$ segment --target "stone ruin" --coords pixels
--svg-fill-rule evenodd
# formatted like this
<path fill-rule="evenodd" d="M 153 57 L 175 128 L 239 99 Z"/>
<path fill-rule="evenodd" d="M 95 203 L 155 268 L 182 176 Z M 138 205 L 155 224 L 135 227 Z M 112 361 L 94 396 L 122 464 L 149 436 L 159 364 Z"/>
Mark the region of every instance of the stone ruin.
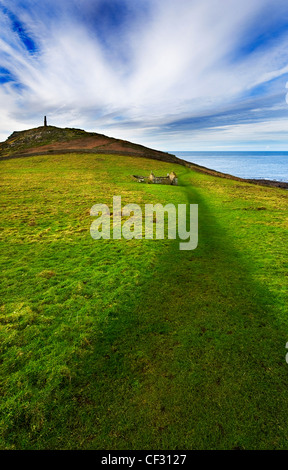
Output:
<path fill-rule="evenodd" d="M 178 185 L 178 179 L 176 174 L 173 171 L 169 173 L 168 172 L 167 176 L 163 177 L 162 176 L 158 177 L 153 174 L 153 172 L 152 171 L 148 177 L 143 176 L 133 175 L 134 178 L 140 183 L 160 184 L 171 185 Z"/>

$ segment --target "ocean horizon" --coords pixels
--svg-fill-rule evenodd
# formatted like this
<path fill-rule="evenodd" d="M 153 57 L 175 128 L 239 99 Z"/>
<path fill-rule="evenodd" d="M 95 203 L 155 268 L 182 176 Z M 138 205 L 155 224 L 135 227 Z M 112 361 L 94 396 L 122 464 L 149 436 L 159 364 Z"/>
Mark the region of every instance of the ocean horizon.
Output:
<path fill-rule="evenodd" d="M 171 151 L 174 155 L 187 161 L 193 163 L 203 166 L 210 169 L 229 174 L 238 177 L 248 179 L 263 179 L 284 182 L 288 182 L 288 151 L 200 151 Z"/>

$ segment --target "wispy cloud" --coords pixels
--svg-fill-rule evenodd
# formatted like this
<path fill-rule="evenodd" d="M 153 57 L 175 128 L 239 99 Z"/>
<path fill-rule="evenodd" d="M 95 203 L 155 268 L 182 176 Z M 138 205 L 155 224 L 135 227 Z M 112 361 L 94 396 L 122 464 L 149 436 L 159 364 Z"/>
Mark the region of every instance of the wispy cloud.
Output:
<path fill-rule="evenodd" d="M 274 123 L 284 123 L 288 114 L 288 106 L 285 102 L 288 65 L 288 7 L 284 0 L 202 0 L 93 0 L 49 0 L 42 2 L 31 0 L 0 0 L 0 99 L 1 103 L 0 138 L 5 139 L 13 130 L 41 125 L 43 114 L 48 115 L 50 123 L 61 126 L 76 126 L 168 149 L 184 146 L 193 149 L 206 133 L 210 145 L 226 136 L 229 128 L 229 138 L 240 142 L 243 137 L 241 126 L 261 144 L 262 132 L 258 132 L 260 123 L 271 123 L 271 140 L 278 138 L 285 126 L 280 126 L 278 132 Z"/>

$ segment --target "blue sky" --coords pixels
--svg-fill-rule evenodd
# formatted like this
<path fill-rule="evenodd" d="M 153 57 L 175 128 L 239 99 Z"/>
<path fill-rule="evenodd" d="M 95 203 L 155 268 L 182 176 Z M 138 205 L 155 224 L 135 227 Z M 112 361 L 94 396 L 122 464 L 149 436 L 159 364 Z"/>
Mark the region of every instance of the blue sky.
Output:
<path fill-rule="evenodd" d="M 288 105 L 286 101 L 288 76 L 288 0 L 180 0 L 10 0 L 0 0 L 0 140 L 5 140 L 12 132 L 42 125 L 44 115 L 48 116 L 48 124 L 64 127 L 76 127 L 136 142 L 163 150 L 288 150 Z"/>

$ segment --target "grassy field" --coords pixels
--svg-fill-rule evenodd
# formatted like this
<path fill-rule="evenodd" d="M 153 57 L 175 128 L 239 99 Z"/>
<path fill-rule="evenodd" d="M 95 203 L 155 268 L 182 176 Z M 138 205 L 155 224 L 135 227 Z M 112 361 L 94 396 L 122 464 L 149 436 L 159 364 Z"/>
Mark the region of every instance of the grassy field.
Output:
<path fill-rule="evenodd" d="M 1 162 L 1 305 L 0 309 L 1 387 L 0 449 L 104 449 L 108 450 L 269 449 L 288 449 L 288 365 L 285 360 L 288 337 L 287 296 L 287 192 L 204 175 L 176 165 L 128 156 L 73 155 L 30 157 Z M 178 240 L 93 240 L 90 235 L 90 208 L 97 203 L 111 204 L 114 195 L 122 195 L 122 205 L 129 203 L 193 203 L 199 205 L 199 245 L 195 251 L 180 251 Z M 130 174 L 148 174 L 152 169 L 157 176 L 173 170 L 179 175 L 180 185 L 176 187 L 140 184 L 133 181 Z"/>

